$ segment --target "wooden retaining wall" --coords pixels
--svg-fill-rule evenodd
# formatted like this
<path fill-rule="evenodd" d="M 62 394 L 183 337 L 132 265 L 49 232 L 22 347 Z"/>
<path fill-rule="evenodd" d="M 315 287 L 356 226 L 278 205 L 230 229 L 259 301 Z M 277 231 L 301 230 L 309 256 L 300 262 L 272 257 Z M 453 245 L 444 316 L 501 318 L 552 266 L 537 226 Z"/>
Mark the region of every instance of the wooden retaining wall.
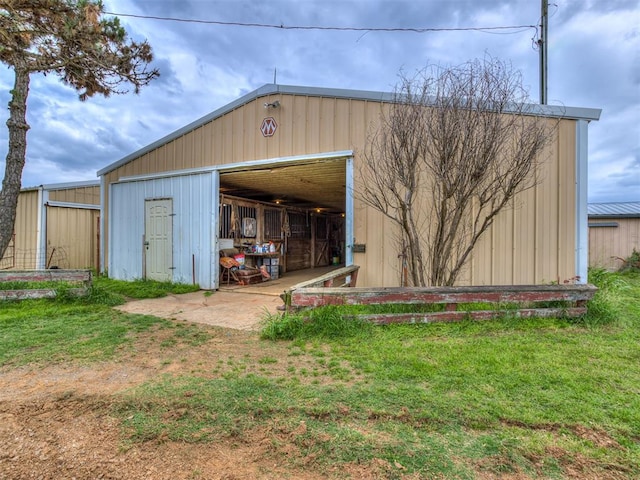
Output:
<path fill-rule="evenodd" d="M 524 318 L 531 317 L 550 317 L 554 316 L 573 317 L 584 315 L 587 311 L 587 301 L 593 297 L 598 288 L 591 285 L 524 285 L 520 286 L 488 286 L 401 288 L 324 288 L 315 286 L 291 289 L 288 306 L 291 311 L 328 305 L 354 305 L 409 304 L 419 305 L 432 304 L 445 304 L 444 311 L 411 313 L 358 315 L 359 319 L 379 324 L 398 323 L 425 323 L 437 321 L 457 321 L 469 318 L 480 320 L 495 318 L 507 315 Z M 483 310 L 474 310 L 458 309 L 459 304 L 473 304 L 476 303 L 489 303 L 494 305 L 495 309 Z"/>
<path fill-rule="evenodd" d="M 309 288 L 319 288 L 317 287 L 327 288 L 331 287 L 341 289 L 348 287 L 355 287 L 357 280 L 359 268 L 358 264 L 345 267 L 339 268 L 320 276 L 307 281 L 301 282 L 292 286 L 281 295 L 284 305 L 277 308 L 280 310 L 290 311 L 302 308 L 302 306 L 292 305 L 292 292 L 301 290 L 305 290 Z"/>
<path fill-rule="evenodd" d="M 51 270 L 6 271 L 0 271 L 0 283 L 5 282 L 66 282 L 82 285 L 76 288 L 69 288 L 68 293 L 75 295 L 86 295 L 92 284 L 92 270 L 75 270 L 49 269 Z M 51 298 L 56 297 L 57 293 L 55 288 L 44 288 L 42 289 L 0 290 L 0 300 L 9 300 L 43 298 Z"/>

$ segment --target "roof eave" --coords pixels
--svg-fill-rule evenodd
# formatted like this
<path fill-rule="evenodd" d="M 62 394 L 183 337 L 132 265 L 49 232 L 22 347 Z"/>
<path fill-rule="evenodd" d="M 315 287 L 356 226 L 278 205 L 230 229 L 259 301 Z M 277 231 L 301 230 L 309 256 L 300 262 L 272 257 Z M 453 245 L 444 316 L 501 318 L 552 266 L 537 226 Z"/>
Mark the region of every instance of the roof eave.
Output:
<path fill-rule="evenodd" d="M 63 190 L 75 188 L 81 188 L 99 186 L 101 181 L 97 180 L 89 180 L 87 181 L 81 181 L 60 183 L 48 184 L 43 184 L 42 187 L 45 190 L 51 191 L 56 190 Z"/>
<path fill-rule="evenodd" d="M 23 192 L 34 191 L 42 189 L 48 191 L 60 190 L 64 190 L 76 188 L 82 188 L 89 187 L 100 186 L 100 180 L 87 180 L 85 181 L 79 181 L 59 183 L 47 184 L 43 184 L 38 186 L 24 187 L 19 191 Z"/>
<path fill-rule="evenodd" d="M 631 218 L 640 218 L 640 213 L 627 213 L 615 214 L 611 213 L 609 214 L 588 214 L 588 219 L 610 219 Z"/>

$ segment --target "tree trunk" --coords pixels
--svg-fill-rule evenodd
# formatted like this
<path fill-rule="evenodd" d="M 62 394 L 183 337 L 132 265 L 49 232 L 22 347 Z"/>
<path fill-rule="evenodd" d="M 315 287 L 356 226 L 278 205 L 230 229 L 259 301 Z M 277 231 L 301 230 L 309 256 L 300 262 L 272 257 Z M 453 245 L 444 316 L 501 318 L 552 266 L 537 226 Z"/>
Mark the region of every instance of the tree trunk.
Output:
<path fill-rule="evenodd" d="M 5 173 L 0 194 L 0 258 L 2 258 L 13 234 L 18 198 L 21 187 L 21 181 L 26 155 L 26 139 L 29 126 L 26 121 L 26 108 L 29 86 L 29 71 L 14 67 L 15 77 L 14 87 L 9 105 L 10 116 L 7 122 L 9 137 L 8 151 L 6 159 Z"/>

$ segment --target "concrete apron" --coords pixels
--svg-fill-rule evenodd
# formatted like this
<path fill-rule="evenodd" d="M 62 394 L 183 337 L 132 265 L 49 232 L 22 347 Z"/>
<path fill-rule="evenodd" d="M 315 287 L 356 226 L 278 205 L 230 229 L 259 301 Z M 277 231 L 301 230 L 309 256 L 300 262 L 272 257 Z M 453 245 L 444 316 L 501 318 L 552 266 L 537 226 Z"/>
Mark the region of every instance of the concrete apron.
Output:
<path fill-rule="evenodd" d="M 134 300 L 116 308 L 122 312 L 156 316 L 162 318 L 180 320 L 242 330 L 259 330 L 261 322 L 269 314 L 278 314 L 277 307 L 283 303 L 279 295 L 295 284 L 320 276 L 338 267 L 320 267 L 286 274 L 278 279 L 246 286 L 224 285 L 216 292 L 202 291 L 178 295 L 170 295 L 156 299 Z"/>

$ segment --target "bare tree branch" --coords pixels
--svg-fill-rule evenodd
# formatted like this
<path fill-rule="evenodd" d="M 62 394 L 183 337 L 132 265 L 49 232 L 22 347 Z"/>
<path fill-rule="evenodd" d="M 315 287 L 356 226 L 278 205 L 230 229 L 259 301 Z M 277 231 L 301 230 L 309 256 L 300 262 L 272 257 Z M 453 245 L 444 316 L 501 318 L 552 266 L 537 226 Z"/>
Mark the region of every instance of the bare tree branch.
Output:
<path fill-rule="evenodd" d="M 493 223 L 496 217 L 519 193 L 535 186 L 542 153 L 558 123 L 533 114 L 520 74 L 502 62 L 488 58 L 467 63 L 459 67 L 442 69 L 430 68 L 413 78 L 401 77 L 393 101 L 381 114 L 377 129 L 370 132 L 361 167 L 365 185 L 358 194 L 364 202 L 384 214 L 399 226 L 407 249 L 409 272 L 414 285 L 453 285 L 470 257 L 477 242 Z"/>

